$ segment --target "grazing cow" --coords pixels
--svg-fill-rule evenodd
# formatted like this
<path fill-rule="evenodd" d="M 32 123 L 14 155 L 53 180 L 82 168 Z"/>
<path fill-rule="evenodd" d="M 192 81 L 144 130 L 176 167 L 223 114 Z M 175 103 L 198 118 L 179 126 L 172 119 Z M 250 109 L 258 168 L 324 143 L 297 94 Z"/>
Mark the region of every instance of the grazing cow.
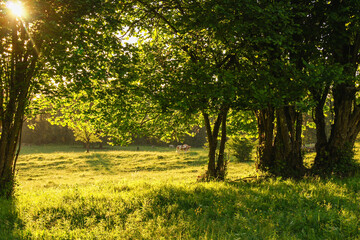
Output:
<path fill-rule="evenodd" d="M 176 152 L 178 152 L 178 153 L 182 151 L 186 153 L 186 152 L 190 150 L 191 146 L 187 145 L 188 144 L 184 144 L 182 145 L 178 145 L 176 148 Z"/>

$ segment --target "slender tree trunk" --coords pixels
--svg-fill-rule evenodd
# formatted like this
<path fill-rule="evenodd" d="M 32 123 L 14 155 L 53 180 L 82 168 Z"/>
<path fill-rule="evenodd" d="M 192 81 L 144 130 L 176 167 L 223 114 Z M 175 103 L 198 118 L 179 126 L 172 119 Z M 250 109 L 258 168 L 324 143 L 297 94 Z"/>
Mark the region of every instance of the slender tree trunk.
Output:
<path fill-rule="evenodd" d="M 221 132 L 221 137 L 219 150 L 219 154 L 217 162 L 216 173 L 217 173 L 217 177 L 219 180 L 223 180 L 225 179 L 226 169 L 225 154 L 225 146 L 227 139 L 226 129 L 226 125 L 228 109 L 223 109 L 225 110 L 222 110 Z"/>
<path fill-rule="evenodd" d="M 12 192 L 11 186 L 14 177 L 13 174 L 14 163 L 16 152 L 16 147 L 18 146 L 19 142 L 18 143 L 19 138 L 25 110 L 26 105 L 29 86 L 26 82 L 22 81 L 24 85 L 19 89 L 10 94 L 10 98 L 6 108 L 7 109 L 4 116 L 2 124 L 3 124 L 0 142 L 0 191 L 8 195 Z M 21 81 L 23 79 L 17 79 Z M 15 102 L 17 99 L 17 105 Z"/>
<path fill-rule="evenodd" d="M 208 164 L 207 175 L 211 178 L 216 178 L 216 159 L 217 139 L 218 135 L 220 126 L 221 119 L 221 115 L 219 114 L 214 125 L 214 129 L 212 130 L 211 128 L 211 124 L 208 113 L 203 112 L 203 114 L 206 130 L 209 148 L 209 153 L 208 155 L 209 159 Z"/>
<path fill-rule="evenodd" d="M 224 157 L 226 138 L 226 118 L 229 108 L 223 108 L 219 113 L 212 129 L 210 119 L 208 114 L 203 111 L 202 114 L 203 114 L 206 130 L 209 147 L 209 153 L 208 157 L 209 157 L 207 173 L 206 174 L 209 179 L 213 179 L 224 180 L 225 174 L 225 164 Z M 221 138 L 218 158 L 216 161 L 216 153 L 218 146 L 218 137 L 220 130 L 220 126 L 222 130 L 221 133 Z"/>
<path fill-rule="evenodd" d="M 85 141 L 86 153 L 89 153 L 90 151 L 90 146 L 91 142 L 90 144 L 91 137 L 91 133 L 89 133 L 85 128 L 84 131 Z"/>
<path fill-rule="evenodd" d="M 305 169 L 303 165 L 303 158 L 301 150 L 302 142 L 301 138 L 302 126 L 302 116 L 301 112 L 297 112 L 294 106 L 282 107 L 284 108 L 277 109 L 277 130 L 274 147 L 276 165 L 275 174 L 286 177 L 293 177 L 298 178 L 302 177 L 305 173 Z"/>
<path fill-rule="evenodd" d="M 90 143 L 88 140 L 86 143 L 86 153 L 89 153 L 90 151 Z"/>
<path fill-rule="evenodd" d="M 324 108 L 327 96 L 330 89 L 328 85 L 321 93 L 316 89 L 310 89 L 312 96 L 316 102 L 315 111 L 313 118 L 314 122 L 316 126 L 316 142 L 315 147 L 316 151 L 316 155 L 312 169 L 313 172 L 316 173 L 320 172 L 326 168 L 326 164 L 328 161 L 328 138 L 326 134 L 326 124 L 324 112 Z"/>

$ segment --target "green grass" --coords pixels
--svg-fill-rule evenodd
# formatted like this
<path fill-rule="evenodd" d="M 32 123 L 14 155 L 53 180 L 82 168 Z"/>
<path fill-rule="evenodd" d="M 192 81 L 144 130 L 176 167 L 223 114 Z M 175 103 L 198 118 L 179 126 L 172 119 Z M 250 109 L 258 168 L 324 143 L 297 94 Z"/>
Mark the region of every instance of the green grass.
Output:
<path fill-rule="evenodd" d="M 26 147 L 18 162 L 18 184 L 15 198 L 11 200 L 0 199 L 0 239 L 360 239 L 360 209 L 359 204 L 360 176 L 344 179 L 333 179 L 327 180 L 310 178 L 300 181 L 273 179 L 260 182 L 243 182 L 238 179 L 254 174 L 254 162 L 240 163 L 230 162 L 227 182 L 197 183 L 196 178 L 205 171 L 207 152 L 201 149 L 195 149 L 187 154 L 176 154 L 173 149 L 140 147 L 141 152 L 133 148 L 111 148 L 86 154 L 83 149 L 52 146 L 47 148 L 47 153 L 38 153 L 39 147 Z"/>

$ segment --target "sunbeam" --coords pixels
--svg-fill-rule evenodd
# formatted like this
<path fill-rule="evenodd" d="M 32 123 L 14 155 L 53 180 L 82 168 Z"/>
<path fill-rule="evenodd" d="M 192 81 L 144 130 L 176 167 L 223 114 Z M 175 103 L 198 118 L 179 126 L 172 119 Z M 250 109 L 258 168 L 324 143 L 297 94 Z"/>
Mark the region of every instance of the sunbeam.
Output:
<path fill-rule="evenodd" d="M 26 11 L 23 5 L 20 1 L 7 1 L 6 4 L 7 8 L 11 11 L 13 15 L 17 17 L 21 22 L 27 34 L 28 34 L 29 38 L 32 43 L 35 50 L 38 56 L 40 54 L 38 49 L 37 48 L 37 47 L 25 22 L 26 15 Z"/>
<path fill-rule="evenodd" d="M 8 1 L 6 4 L 7 8 L 11 10 L 12 13 L 16 16 L 20 18 L 24 16 L 25 15 L 25 11 L 23 6 L 21 2 L 19 1 Z"/>

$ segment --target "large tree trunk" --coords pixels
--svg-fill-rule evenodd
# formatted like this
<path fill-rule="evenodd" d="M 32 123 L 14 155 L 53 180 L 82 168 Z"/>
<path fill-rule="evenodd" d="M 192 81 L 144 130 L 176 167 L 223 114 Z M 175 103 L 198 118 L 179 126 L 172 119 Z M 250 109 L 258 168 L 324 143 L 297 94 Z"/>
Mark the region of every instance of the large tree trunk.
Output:
<path fill-rule="evenodd" d="M 277 163 L 277 168 L 274 172 L 280 171 L 276 175 L 288 177 L 293 177 L 297 178 L 302 177 L 305 173 L 305 169 L 303 163 L 303 158 L 301 150 L 302 142 L 301 136 L 302 130 L 302 113 L 295 110 L 295 106 L 291 106 L 280 108 L 276 110 L 277 120 L 277 131 L 275 139 L 274 149 L 275 155 L 275 159 Z"/>
<path fill-rule="evenodd" d="M 353 159 L 353 149 L 356 138 L 360 130 L 360 108 L 355 103 L 355 99 L 356 89 L 354 85 L 348 84 L 342 84 L 337 86 L 333 89 L 334 101 L 334 110 L 335 114 L 334 123 L 331 129 L 331 134 L 328 141 L 324 141 L 324 136 L 319 134 L 317 141 L 317 155 L 314 162 L 313 171 L 316 173 L 320 173 L 331 174 L 329 173 L 343 174 L 350 170 Z M 321 108 L 317 109 L 319 117 L 317 128 L 319 124 L 319 131 L 322 129 L 324 124 L 321 120 L 324 117 Z"/>
<path fill-rule="evenodd" d="M 226 168 L 226 164 L 224 158 L 225 147 L 226 139 L 226 121 L 227 115 L 229 108 L 223 108 L 219 113 L 215 122 L 212 130 L 211 126 L 211 122 L 208 114 L 203 111 L 202 114 L 203 114 L 206 130 L 209 147 L 209 153 L 208 157 L 209 157 L 207 173 L 206 174 L 206 178 L 212 180 L 210 179 L 224 180 L 225 176 Z M 221 126 L 221 134 L 220 147 L 217 161 L 216 159 L 218 144 L 218 138 L 220 130 Z"/>
<path fill-rule="evenodd" d="M 334 123 L 331 128 L 331 133 L 325 147 L 324 141 L 324 137 L 319 135 L 318 140 L 317 154 L 314 164 L 313 169 L 315 173 L 322 173 L 329 174 L 334 173 L 342 175 L 351 170 L 353 163 L 353 149 L 356 138 L 360 130 L 360 107 L 357 102 L 357 93 L 358 89 L 355 78 L 358 70 L 360 57 L 359 53 L 360 49 L 360 34 L 347 30 L 347 18 L 353 15 L 351 5 L 347 5 L 339 1 L 332 1 L 329 7 L 329 14 L 341 14 L 345 18 L 339 18 L 329 26 L 331 29 L 331 35 L 329 35 L 330 44 L 328 49 L 324 49 L 332 54 L 330 59 L 332 63 L 343 67 L 342 78 L 343 82 L 339 83 L 335 82 L 332 90 L 334 101 Z M 322 109 L 318 109 L 319 117 L 319 127 L 324 124 L 320 122 L 323 115 Z"/>
<path fill-rule="evenodd" d="M 316 126 L 316 142 L 315 146 L 316 152 L 317 153 L 314 162 L 312 169 L 313 170 L 322 165 L 328 154 L 328 141 L 326 133 L 326 124 L 324 112 L 324 107 L 328 93 L 329 89 L 328 85 L 321 93 L 317 90 L 316 89 L 312 89 L 310 90 L 312 95 L 316 102 L 316 105 L 314 110 L 315 112 L 313 119 Z"/>
<path fill-rule="evenodd" d="M 301 142 L 302 122 L 302 116 L 301 112 L 296 111 L 294 106 L 286 106 L 275 110 L 269 107 L 268 109 L 259 110 L 256 114 L 258 121 L 259 136 L 258 161 L 257 167 L 261 170 L 266 171 L 276 176 L 301 178 L 305 173 L 305 169 L 303 165 L 303 158 L 301 150 L 302 140 Z M 274 122 L 276 118 L 276 127 Z"/>
<path fill-rule="evenodd" d="M 258 130 L 258 134 L 259 143 L 257 151 L 258 151 L 258 160 L 256 164 L 256 168 L 266 172 L 274 167 L 273 149 L 274 133 L 274 124 L 275 116 L 273 107 L 267 107 L 269 108 L 259 110 L 255 112 L 257 120 Z"/>

